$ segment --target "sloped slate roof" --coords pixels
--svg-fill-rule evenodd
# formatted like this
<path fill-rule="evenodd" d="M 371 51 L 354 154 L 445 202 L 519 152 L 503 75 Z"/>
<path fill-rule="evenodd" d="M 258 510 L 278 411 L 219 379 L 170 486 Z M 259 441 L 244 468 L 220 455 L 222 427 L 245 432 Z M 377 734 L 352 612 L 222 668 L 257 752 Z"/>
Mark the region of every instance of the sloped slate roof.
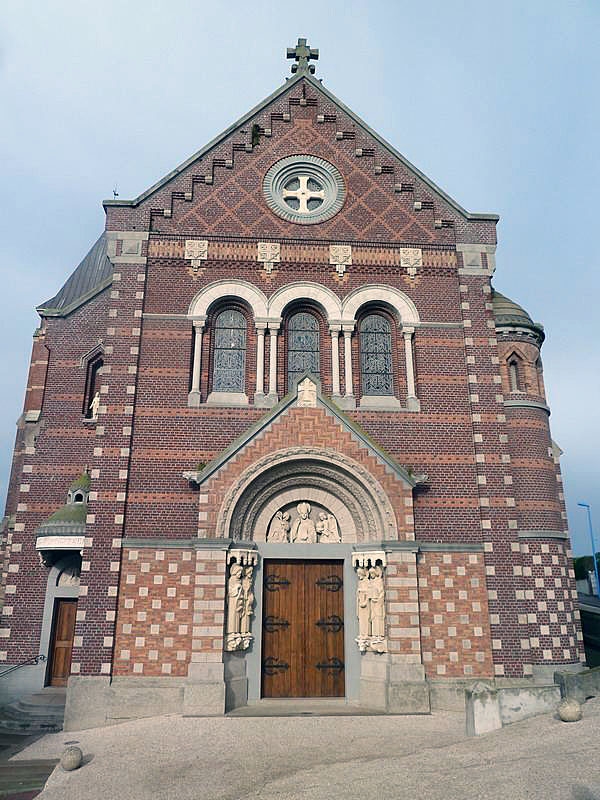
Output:
<path fill-rule="evenodd" d="M 543 334 L 543 326 L 539 323 L 534 322 L 526 310 L 514 301 L 494 289 L 492 293 L 493 314 L 497 325 L 524 327 L 537 331 Z"/>
<path fill-rule="evenodd" d="M 104 232 L 98 239 L 59 291 L 54 297 L 37 307 L 37 311 L 44 316 L 65 316 L 108 286 L 112 280 L 112 265 L 107 255 L 107 239 Z"/>

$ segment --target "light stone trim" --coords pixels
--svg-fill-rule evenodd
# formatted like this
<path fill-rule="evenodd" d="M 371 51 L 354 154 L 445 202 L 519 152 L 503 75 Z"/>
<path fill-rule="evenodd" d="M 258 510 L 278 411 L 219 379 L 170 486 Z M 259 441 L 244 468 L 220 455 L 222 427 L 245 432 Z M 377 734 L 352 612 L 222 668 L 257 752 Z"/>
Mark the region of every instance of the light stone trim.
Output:
<path fill-rule="evenodd" d="M 83 535 L 79 536 L 59 535 L 54 536 L 51 535 L 47 536 L 41 536 L 36 539 L 35 549 L 39 551 L 44 550 L 73 550 L 82 551 L 85 546 L 85 538 Z"/>
<path fill-rule="evenodd" d="M 464 266 L 458 270 L 458 275 L 486 275 L 490 277 L 494 274 L 496 267 L 495 255 L 496 249 L 495 245 L 456 243 L 456 250 L 463 254 L 463 262 Z M 481 253 L 486 253 L 488 264 L 488 268 L 484 269 L 482 265 Z"/>
<path fill-rule="evenodd" d="M 391 286 L 380 284 L 364 286 L 351 292 L 344 300 L 342 306 L 341 317 L 344 324 L 353 323 L 360 308 L 367 303 L 379 302 L 391 307 L 396 311 L 398 320 L 402 324 L 414 325 L 420 322 L 418 311 L 413 301 L 406 294 Z"/>
<path fill-rule="evenodd" d="M 246 301 L 252 309 L 255 318 L 269 316 L 267 298 L 261 290 L 248 282 L 239 280 L 235 281 L 222 280 L 210 284 L 205 287 L 195 296 L 190 305 L 187 317 L 191 319 L 205 318 L 210 307 L 214 302 L 228 296 L 239 298 Z"/>
<path fill-rule="evenodd" d="M 504 400 L 504 407 L 521 408 L 534 408 L 539 409 L 545 412 L 550 416 L 550 408 L 546 404 L 539 402 L 535 401 L 523 400 Z"/>
<path fill-rule="evenodd" d="M 541 529 L 539 530 L 520 530 L 518 533 L 518 537 L 522 539 L 544 539 L 548 538 L 552 539 L 569 540 L 569 535 L 568 531 L 553 530 L 547 529 Z"/>
<path fill-rule="evenodd" d="M 289 303 L 299 300 L 312 300 L 321 306 L 328 320 L 339 320 L 342 315 L 342 305 L 338 297 L 330 290 L 318 284 L 309 282 L 296 282 L 287 285 L 276 291 L 268 301 L 268 317 L 280 318 L 284 309 Z"/>

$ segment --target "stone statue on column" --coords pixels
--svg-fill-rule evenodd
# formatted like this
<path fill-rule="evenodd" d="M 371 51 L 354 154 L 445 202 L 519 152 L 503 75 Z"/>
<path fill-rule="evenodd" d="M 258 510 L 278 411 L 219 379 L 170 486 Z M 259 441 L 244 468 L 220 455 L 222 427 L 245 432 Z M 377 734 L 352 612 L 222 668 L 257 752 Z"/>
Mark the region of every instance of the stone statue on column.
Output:
<path fill-rule="evenodd" d="M 387 652 L 387 641 L 385 635 L 385 590 L 384 579 L 385 553 L 358 553 L 353 556 L 353 563 L 355 567 L 358 581 L 357 585 L 356 604 L 358 623 L 358 634 L 356 641 L 361 652 L 367 652 L 382 653 Z"/>
<path fill-rule="evenodd" d="M 255 551 L 233 551 L 230 556 L 229 577 L 227 583 L 227 605 L 225 643 L 225 651 L 231 651 L 248 649 L 253 638 L 251 631 L 251 619 L 254 615 L 255 596 L 253 590 L 254 567 L 256 563 L 257 555 Z"/>

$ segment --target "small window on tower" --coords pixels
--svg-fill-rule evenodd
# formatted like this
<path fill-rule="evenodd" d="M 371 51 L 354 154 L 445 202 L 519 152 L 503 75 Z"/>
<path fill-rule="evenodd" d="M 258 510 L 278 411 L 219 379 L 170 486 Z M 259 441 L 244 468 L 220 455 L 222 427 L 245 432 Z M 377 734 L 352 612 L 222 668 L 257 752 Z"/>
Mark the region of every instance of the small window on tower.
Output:
<path fill-rule="evenodd" d="M 521 390 L 520 364 L 515 356 L 508 361 L 509 383 L 511 392 L 517 392 Z"/>
<path fill-rule="evenodd" d="M 104 364 L 102 356 L 98 356 L 89 362 L 87 367 L 86 382 L 83 410 L 84 417 L 88 419 L 96 419 L 99 403 L 101 370 Z"/>

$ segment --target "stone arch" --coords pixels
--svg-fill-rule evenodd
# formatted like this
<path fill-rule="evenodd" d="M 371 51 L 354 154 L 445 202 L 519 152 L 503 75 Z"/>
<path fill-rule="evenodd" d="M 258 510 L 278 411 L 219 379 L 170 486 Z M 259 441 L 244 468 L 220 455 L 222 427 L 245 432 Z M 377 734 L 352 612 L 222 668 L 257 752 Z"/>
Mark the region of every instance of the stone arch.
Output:
<path fill-rule="evenodd" d="M 419 323 L 420 319 L 417 309 L 413 301 L 404 293 L 393 287 L 385 285 L 367 285 L 353 291 L 345 298 L 342 304 L 342 321 L 347 324 L 353 324 L 360 308 L 368 303 L 382 303 L 396 311 L 400 324 L 408 326 Z"/>
<path fill-rule="evenodd" d="M 247 468 L 225 497 L 219 510 L 216 535 L 223 538 L 265 540 L 265 525 L 281 506 L 289 503 L 306 501 L 327 507 L 337 518 L 341 529 L 343 541 L 377 541 L 398 539 L 397 521 L 389 497 L 377 479 L 357 461 L 339 452 L 319 448 L 291 447 L 268 454 Z"/>
<path fill-rule="evenodd" d="M 296 282 L 287 285 L 276 291 L 268 301 L 268 314 L 271 319 L 279 319 L 287 305 L 294 301 L 311 300 L 320 306 L 328 320 L 339 320 L 341 316 L 341 303 L 339 299 L 331 290 L 317 284 L 308 282 Z"/>
<path fill-rule="evenodd" d="M 188 313 L 188 318 L 204 318 L 207 314 L 209 308 L 216 301 L 228 297 L 237 298 L 247 303 L 252 310 L 255 319 L 267 317 L 267 298 L 261 290 L 246 281 L 233 281 L 221 280 L 210 284 L 202 289 L 191 302 Z"/>

